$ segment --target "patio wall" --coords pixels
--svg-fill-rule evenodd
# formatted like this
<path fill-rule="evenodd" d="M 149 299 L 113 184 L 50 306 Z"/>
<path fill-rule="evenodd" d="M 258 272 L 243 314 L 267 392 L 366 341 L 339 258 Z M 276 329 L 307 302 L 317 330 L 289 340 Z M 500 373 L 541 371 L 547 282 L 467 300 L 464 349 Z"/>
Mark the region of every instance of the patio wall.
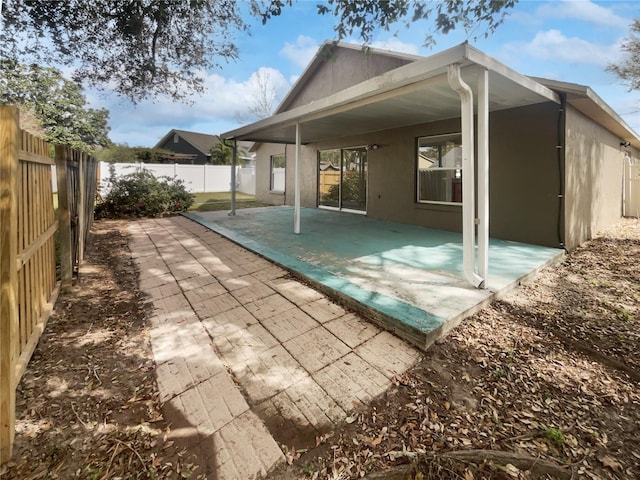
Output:
<path fill-rule="evenodd" d="M 619 139 L 569 106 L 566 119 L 565 182 L 565 205 L 562 209 L 558 197 L 561 187 L 558 153 L 558 104 L 548 102 L 530 106 L 492 112 L 490 118 L 490 235 L 495 238 L 559 248 L 558 225 L 567 248 L 572 249 L 622 216 L 623 154 Z M 316 208 L 318 184 L 317 152 L 324 149 L 353 147 L 376 143 L 380 148 L 368 151 L 368 184 L 367 215 L 373 218 L 452 231 L 461 231 L 461 206 L 453 205 L 418 204 L 415 200 L 416 183 L 415 166 L 417 137 L 460 132 L 459 118 L 364 135 L 348 136 L 332 141 L 303 146 L 301 150 L 301 204 L 305 207 Z M 287 145 L 286 194 L 274 198 L 273 192 L 268 192 L 268 154 L 283 153 L 284 145 L 263 145 L 257 150 L 258 199 L 275 204 L 293 204 L 295 146 Z"/>
<path fill-rule="evenodd" d="M 547 103 L 539 105 L 491 113 L 490 162 L 490 220 L 492 237 L 557 247 L 558 187 L 556 144 L 557 104 Z M 367 215 L 373 218 L 452 231 L 461 231 L 461 205 L 416 204 L 416 178 L 415 171 L 417 137 L 451 133 L 461 131 L 459 118 L 443 121 L 363 135 L 352 136 L 302 147 L 301 172 L 302 187 L 301 204 L 306 207 L 316 207 L 318 183 L 317 164 L 317 152 L 324 149 L 360 146 L 375 143 L 381 146 L 368 152 L 368 184 Z M 283 152 L 283 146 L 265 145 L 259 148 L 257 156 L 257 197 L 261 200 L 276 204 L 263 188 L 268 184 L 268 154 Z M 286 203 L 292 206 L 295 175 L 293 167 L 295 147 L 290 145 L 287 149 L 287 186 Z"/>
<path fill-rule="evenodd" d="M 557 127 L 559 105 L 550 102 L 531 106 L 494 112 L 490 116 L 491 131 L 489 144 L 490 154 L 490 233 L 492 237 L 559 248 L 558 229 L 558 217 L 561 213 L 558 197 L 560 189 L 560 178 L 558 166 L 558 138 Z"/>
<path fill-rule="evenodd" d="M 281 155 L 289 152 L 293 152 L 294 147 L 290 145 L 286 146 L 282 144 L 263 144 L 260 146 L 261 164 L 261 168 L 256 167 L 255 182 L 255 196 L 264 202 L 275 205 L 282 205 L 285 201 L 285 191 L 279 191 L 271 190 L 270 171 L 270 159 L 272 155 Z M 292 168 L 294 160 L 293 153 L 290 158 L 286 158 L 285 173 Z"/>

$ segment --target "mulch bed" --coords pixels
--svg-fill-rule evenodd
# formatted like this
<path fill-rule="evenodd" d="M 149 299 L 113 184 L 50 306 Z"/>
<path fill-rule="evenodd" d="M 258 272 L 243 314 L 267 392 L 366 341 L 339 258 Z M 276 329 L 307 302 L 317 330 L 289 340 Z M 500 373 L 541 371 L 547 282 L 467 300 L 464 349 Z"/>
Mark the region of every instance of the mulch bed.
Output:
<path fill-rule="evenodd" d="M 157 397 L 153 359 L 148 338 L 144 298 L 137 287 L 137 273 L 130 256 L 125 221 L 97 221 L 94 227 L 90 244 L 78 284 L 70 291 L 60 295 L 53 314 L 17 390 L 16 435 L 13 460 L 0 468 L 0 478 L 25 480 L 42 479 L 149 479 L 196 478 L 196 458 L 165 439 L 170 426 L 164 420 Z"/>
<path fill-rule="evenodd" d="M 314 450 L 289 456 L 292 465 L 275 473 L 272 478 L 348 479 L 353 478 L 419 479 L 426 478 L 454 479 L 571 478 L 619 479 L 640 478 L 640 220 L 625 219 L 608 232 L 571 253 L 561 264 L 544 270 L 534 282 L 513 292 L 510 296 L 466 320 L 443 341 L 431 348 L 419 365 L 396 379 L 396 386 L 369 408 L 353 415 L 343 430 L 319 439 Z"/>

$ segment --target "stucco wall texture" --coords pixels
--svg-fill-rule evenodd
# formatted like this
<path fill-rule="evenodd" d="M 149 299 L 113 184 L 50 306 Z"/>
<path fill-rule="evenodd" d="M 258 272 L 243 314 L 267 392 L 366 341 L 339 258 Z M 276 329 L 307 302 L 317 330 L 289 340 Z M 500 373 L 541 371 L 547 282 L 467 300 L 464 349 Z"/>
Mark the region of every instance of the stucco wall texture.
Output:
<path fill-rule="evenodd" d="M 625 154 L 620 145 L 620 139 L 570 106 L 563 117 L 558 103 L 546 102 L 529 106 L 491 112 L 489 141 L 490 159 L 490 236 L 497 238 L 554 247 L 574 248 L 621 217 L 622 210 L 624 162 Z M 461 206 L 420 203 L 416 201 L 417 177 L 417 137 L 461 132 L 460 118 L 448 120 L 354 136 L 347 133 L 330 141 L 302 146 L 300 154 L 301 206 L 315 208 L 318 203 L 318 152 L 325 149 L 360 147 L 377 143 L 379 148 L 368 151 L 367 215 L 379 219 L 452 231 L 461 231 Z M 407 63 L 408 59 L 397 59 L 345 49 L 336 51 L 318 66 L 285 104 L 287 109 L 302 105 Z M 295 146 L 264 144 L 257 147 L 256 195 L 259 200 L 274 204 L 294 204 Z M 269 175 L 270 155 L 286 153 L 286 193 L 278 193 L 269 191 Z"/>
<path fill-rule="evenodd" d="M 620 139 L 597 124 L 573 108 L 568 108 L 566 130 L 566 161 L 565 241 L 567 249 L 572 249 L 618 220 L 622 215 L 624 160 L 624 153 L 620 145 Z"/>

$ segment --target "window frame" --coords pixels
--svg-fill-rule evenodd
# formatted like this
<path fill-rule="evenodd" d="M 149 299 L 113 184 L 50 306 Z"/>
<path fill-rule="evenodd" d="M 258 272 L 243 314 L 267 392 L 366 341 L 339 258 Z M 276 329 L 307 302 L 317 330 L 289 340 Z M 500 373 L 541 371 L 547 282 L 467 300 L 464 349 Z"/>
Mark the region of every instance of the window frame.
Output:
<path fill-rule="evenodd" d="M 419 152 L 421 147 L 435 146 L 445 144 L 454 139 L 457 140 L 459 137 L 459 143 L 455 144 L 462 146 L 462 132 L 452 132 L 450 133 L 431 135 L 416 137 L 415 144 L 415 189 L 415 200 L 417 205 L 443 205 L 459 207 L 463 205 L 464 197 L 460 202 L 435 200 L 422 200 L 420 196 L 421 185 L 420 182 L 420 159 Z M 459 167 L 435 167 L 422 170 L 441 171 L 447 171 L 460 172 L 459 178 L 462 182 L 463 172 L 462 160 Z M 421 146 L 421 141 L 425 141 L 426 139 L 427 143 Z"/>
<path fill-rule="evenodd" d="M 276 154 L 270 155 L 269 160 L 269 191 L 275 193 L 284 193 L 286 189 L 286 153 Z M 282 159 L 283 167 L 275 167 L 276 168 L 283 168 L 285 173 L 283 185 L 283 189 L 281 190 L 274 189 L 274 161 L 275 160 Z"/>

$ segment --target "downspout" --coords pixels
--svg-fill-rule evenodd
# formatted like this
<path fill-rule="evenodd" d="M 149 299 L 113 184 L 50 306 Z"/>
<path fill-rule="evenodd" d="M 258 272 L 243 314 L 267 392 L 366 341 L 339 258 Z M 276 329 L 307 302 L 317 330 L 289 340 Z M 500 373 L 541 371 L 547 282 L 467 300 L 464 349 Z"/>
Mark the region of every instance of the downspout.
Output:
<path fill-rule="evenodd" d="M 487 68 L 479 71 L 478 88 L 478 97 L 477 101 L 478 107 L 477 117 L 478 143 L 478 225 L 478 274 L 483 280 L 480 288 L 487 288 L 487 283 L 489 263 L 489 101 L 489 80 Z"/>
<path fill-rule="evenodd" d="M 563 225 L 564 215 L 565 177 L 565 162 L 566 142 L 565 138 L 566 118 L 566 94 L 563 92 L 557 92 L 560 98 L 560 107 L 558 111 L 557 128 L 557 143 L 556 147 L 557 153 L 557 160 L 559 180 L 558 205 L 557 226 L 557 236 L 560 248 L 566 250 L 564 239 L 564 230 Z"/>
<path fill-rule="evenodd" d="M 448 77 L 449 85 L 460 95 L 461 105 L 462 151 L 463 161 L 462 166 L 463 173 L 462 177 L 463 199 L 462 225 L 463 235 L 463 270 L 465 278 L 476 287 L 480 287 L 484 281 L 475 271 L 475 192 L 474 155 L 473 94 L 471 88 L 461 79 L 460 64 L 450 64 L 448 68 Z"/>

